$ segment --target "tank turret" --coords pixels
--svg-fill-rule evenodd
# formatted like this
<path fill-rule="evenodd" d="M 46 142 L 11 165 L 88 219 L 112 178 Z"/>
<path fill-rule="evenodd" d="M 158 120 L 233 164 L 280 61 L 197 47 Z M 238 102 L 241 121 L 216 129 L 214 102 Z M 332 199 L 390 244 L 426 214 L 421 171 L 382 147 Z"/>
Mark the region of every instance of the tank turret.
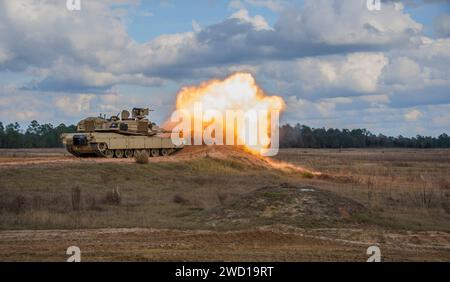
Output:
<path fill-rule="evenodd" d="M 107 119 L 101 115 L 98 117 L 90 117 L 83 120 L 78 123 L 77 130 L 79 132 L 114 132 L 126 135 L 143 135 L 150 136 L 159 133 L 168 132 L 165 130 L 160 128 L 154 123 L 147 119 L 150 111 L 148 108 L 133 108 L 130 119 L 130 111 L 124 110 L 119 115 L 114 115 Z"/>

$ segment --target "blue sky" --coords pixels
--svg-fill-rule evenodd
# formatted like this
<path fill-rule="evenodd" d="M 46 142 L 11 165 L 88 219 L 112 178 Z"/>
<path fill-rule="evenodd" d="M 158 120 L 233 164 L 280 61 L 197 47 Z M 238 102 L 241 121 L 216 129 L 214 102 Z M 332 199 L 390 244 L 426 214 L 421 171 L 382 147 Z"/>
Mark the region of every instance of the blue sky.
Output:
<path fill-rule="evenodd" d="M 179 88 L 215 78 L 223 78 L 237 71 L 251 72 L 267 94 L 282 96 L 288 106 L 282 116 L 282 122 L 298 122 L 316 127 L 366 128 L 375 133 L 412 136 L 417 134 L 434 135 L 450 131 L 450 1 L 436 0 L 383 0 L 380 11 L 368 11 L 365 0 L 311 0 L 299 1 L 255 0 L 137 1 L 116 0 L 82 1 L 82 11 L 67 11 L 64 1 L 52 0 L 32 1 L 26 0 L 10 1 L 0 0 L 0 120 L 4 123 L 18 121 L 25 127 L 33 118 L 41 122 L 74 123 L 86 116 L 100 113 L 115 114 L 122 108 L 145 105 L 154 108 L 153 119 L 160 124 L 170 115 Z"/>
<path fill-rule="evenodd" d="M 228 1 L 175 1 L 171 2 L 149 1 L 145 1 L 138 6 L 131 8 L 133 16 L 131 22 L 128 27 L 129 34 L 136 40 L 140 42 L 144 42 L 160 35 L 172 33 L 178 33 L 192 31 L 192 21 L 195 20 L 201 25 L 206 26 L 219 22 L 233 11 L 228 6 Z M 266 14 L 273 14 L 269 12 L 265 11 Z"/>

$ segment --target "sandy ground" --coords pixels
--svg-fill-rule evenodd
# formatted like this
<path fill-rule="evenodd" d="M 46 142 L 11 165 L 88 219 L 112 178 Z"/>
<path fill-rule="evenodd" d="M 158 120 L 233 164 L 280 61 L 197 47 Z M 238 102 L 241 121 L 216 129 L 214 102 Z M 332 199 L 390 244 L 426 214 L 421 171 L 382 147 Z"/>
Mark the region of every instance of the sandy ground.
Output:
<path fill-rule="evenodd" d="M 253 261 L 365 261 L 368 257 L 366 251 L 369 246 L 377 244 L 380 248 L 383 261 L 414 261 L 421 260 L 446 261 L 450 260 L 449 234 L 443 233 L 385 233 L 382 239 L 376 230 L 348 229 L 327 229 L 307 230 L 284 228 L 263 227 L 255 229 L 225 232 L 152 229 L 104 229 L 82 230 L 40 230 L 0 231 L 0 261 L 18 260 L 23 261 L 63 261 L 67 260 L 66 249 L 73 244 L 81 249 L 82 261 Z M 431 234 L 434 240 L 426 242 Z M 384 243 L 375 241 L 376 237 Z"/>
<path fill-rule="evenodd" d="M 96 157 L 78 158 L 73 156 L 63 148 L 59 148 L 55 149 L 0 149 L 0 166 L 11 166 L 34 165 L 66 163 L 82 163 L 86 162 L 109 163 L 130 163 L 134 162 L 134 158 L 123 158 L 119 159 L 115 158 L 102 158 Z M 175 162 L 205 157 L 210 154 L 216 157 L 229 157 L 236 153 L 236 150 L 224 146 L 220 148 L 187 146 L 180 151 L 166 157 L 161 156 L 148 158 L 150 162 Z M 258 159 L 255 155 L 254 158 Z"/>
<path fill-rule="evenodd" d="M 39 164 L 66 163 L 79 163 L 88 162 L 111 163 L 118 162 L 123 163 L 130 162 L 134 162 L 133 158 L 128 159 L 126 158 L 119 159 L 115 158 L 110 158 L 112 159 L 95 157 L 79 158 L 75 157 L 69 153 L 63 148 L 50 148 L 48 149 L 0 149 L 0 166 L 32 165 Z M 168 157 L 161 157 L 149 158 L 150 162 L 171 161 L 178 161 L 198 157 L 202 157 L 211 152 L 210 148 L 206 149 L 202 147 L 187 147 L 182 150 Z"/>
<path fill-rule="evenodd" d="M 10 149 L 0 150 L 0 166 L 11 166 L 55 164 L 66 163 L 82 163 L 86 162 L 93 163 L 91 162 L 102 163 L 131 163 L 135 161 L 131 157 L 130 159 L 124 158 L 120 159 L 112 158 L 111 159 L 105 158 L 90 157 L 84 158 L 78 158 L 71 155 L 63 149 L 45 149 L 44 153 L 39 150 L 41 149 L 24 149 L 20 150 Z M 171 161 L 179 160 L 179 156 L 170 156 L 168 157 L 162 157 L 150 158 L 150 162 Z M 190 154 L 181 154 L 185 160 Z"/>

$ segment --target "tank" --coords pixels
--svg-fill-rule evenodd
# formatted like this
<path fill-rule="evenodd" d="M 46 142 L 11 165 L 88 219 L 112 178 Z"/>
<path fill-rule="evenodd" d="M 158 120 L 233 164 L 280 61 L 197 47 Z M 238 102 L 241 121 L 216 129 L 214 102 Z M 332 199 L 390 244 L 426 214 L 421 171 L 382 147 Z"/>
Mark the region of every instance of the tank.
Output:
<path fill-rule="evenodd" d="M 149 112 L 149 108 L 134 108 L 131 112 L 124 110 L 118 115 L 107 118 L 101 115 L 97 117 L 89 117 L 80 121 L 77 125 L 77 133 L 61 134 L 62 141 L 68 152 L 77 157 L 87 157 L 94 156 L 110 158 L 129 158 L 134 157 L 137 152 L 144 150 L 152 157 L 161 156 L 167 156 L 183 148 L 183 144 L 178 146 L 171 141 L 170 132 L 159 127 L 148 119 Z"/>

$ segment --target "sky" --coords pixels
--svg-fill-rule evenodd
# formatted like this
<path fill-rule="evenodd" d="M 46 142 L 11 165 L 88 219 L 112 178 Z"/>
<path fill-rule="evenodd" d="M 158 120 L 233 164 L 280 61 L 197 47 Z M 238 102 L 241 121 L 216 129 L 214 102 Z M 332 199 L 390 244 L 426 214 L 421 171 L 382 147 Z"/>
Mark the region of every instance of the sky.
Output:
<path fill-rule="evenodd" d="M 438 135 L 450 131 L 450 0 L 382 0 L 380 10 L 369 9 L 365 0 L 305 0 L 301 1 L 263 0 L 196 0 L 192 1 L 158 0 L 152 1 L 126 0 L 81 0 L 81 10 L 69 11 L 64 0 L 0 0 L 0 120 L 5 124 L 17 121 L 24 127 L 32 120 L 56 125 L 62 122 L 72 124 L 88 116 L 96 116 L 100 113 L 117 114 L 120 110 L 135 107 L 152 107 L 151 119 L 162 124 L 173 111 L 177 92 L 184 86 L 212 79 L 222 79 L 236 72 L 250 72 L 267 95 L 279 95 L 286 101 L 286 108 L 281 117 L 281 123 L 300 123 L 314 127 L 365 128 L 376 134 L 381 133 L 395 136 Z"/>

